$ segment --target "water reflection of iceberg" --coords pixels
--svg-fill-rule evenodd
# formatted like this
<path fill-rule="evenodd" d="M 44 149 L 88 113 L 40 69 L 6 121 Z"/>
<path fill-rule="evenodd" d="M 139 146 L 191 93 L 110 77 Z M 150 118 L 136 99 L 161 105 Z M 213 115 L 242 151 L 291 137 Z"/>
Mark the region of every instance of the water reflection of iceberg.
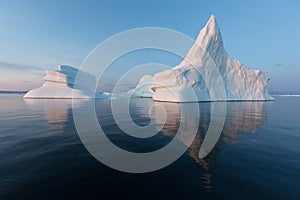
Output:
<path fill-rule="evenodd" d="M 199 161 L 198 155 L 203 139 L 208 136 L 205 135 L 209 125 L 211 119 L 212 109 L 212 104 L 226 104 L 227 108 L 226 115 L 226 119 L 221 137 L 219 138 L 225 143 L 231 142 L 233 143 L 238 142 L 239 132 L 243 132 L 254 133 L 265 125 L 266 121 L 266 115 L 265 102 L 257 102 L 251 101 L 247 102 L 230 102 L 198 103 L 200 112 L 200 119 L 199 124 L 194 124 L 198 121 L 194 119 L 199 117 L 197 112 L 192 109 L 189 109 L 189 116 L 186 121 L 182 121 L 180 110 L 180 106 L 190 107 L 193 103 L 181 104 L 162 102 L 153 102 L 154 105 L 160 105 L 154 107 L 152 118 L 159 124 L 163 122 L 164 118 L 154 108 L 164 108 L 167 114 L 167 118 L 164 126 L 161 131 L 166 135 L 173 136 L 175 135 L 180 123 L 186 123 L 185 127 L 187 127 L 186 131 L 189 131 L 189 128 L 196 126 L 198 127 L 198 133 L 190 149 L 191 156 L 195 158 L 195 160 Z M 186 138 L 182 138 L 181 142 L 185 143 Z M 216 149 L 218 146 L 216 144 Z"/>
<path fill-rule="evenodd" d="M 259 102 L 250 101 L 246 102 L 216 102 L 219 104 L 226 104 L 227 109 L 224 127 L 221 135 L 215 142 L 214 147 L 207 157 L 203 158 L 199 158 L 199 151 L 203 145 L 211 118 L 213 103 L 199 103 L 200 113 L 200 119 L 199 124 L 195 124 L 194 118 L 197 118 L 195 111 L 190 110 L 190 117 L 182 122 L 180 112 L 180 106 L 189 106 L 192 104 L 178 104 L 162 102 L 154 102 L 154 104 L 158 104 L 166 110 L 167 114 L 167 119 L 163 128 L 161 131 L 166 135 L 173 137 L 177 130 L 180 123 L 186 123 L 186 127 L 198 126 L 198 132 L 192 143 L 189 147 L 188 152 L 189 156 L 202 166 L 205 171 L 201 178 L 206 185 L 207 190 L 211 190 L 211 175 L 209 172 L 209 168 L 214 164 L 221 149 L 221 147 L 227 143 L 238 143 L 239 141 L 240 132 L 253 133 L 265 126 L 267 113 L 265 106 L 266 102 Z M 161 123 L 162 120 L 160 115 L 155 115 L 155 109 L 152 116 L 157 123 Z M 187 138 L 181 138 L 181 140 L 184 144 Z M 189 129 L 185 130 L 189 132 Z"/>
<path fill-rule="evenodd" d="M 42 112 L 43 116 L 47 120 L 49 128 L 54 129 L 63 129 L 66 123 L 69 119 L 70 115 L 72 112 L 72 99 L 24 99 L 24 102 L 29 106 L 33 106 L 34 110 Z M 80 106 L 84 101 L 88 101 L 89 100 L 79 99 L 75 99 L 77 100 L 73 100 L 73 107 L 75 108 Z"/>

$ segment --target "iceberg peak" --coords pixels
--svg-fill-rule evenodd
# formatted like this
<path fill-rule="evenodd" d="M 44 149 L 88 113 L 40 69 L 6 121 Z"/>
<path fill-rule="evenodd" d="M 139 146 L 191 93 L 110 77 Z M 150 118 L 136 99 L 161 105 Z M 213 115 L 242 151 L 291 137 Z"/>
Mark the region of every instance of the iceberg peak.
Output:
<path fill-rule="evenodd" d="M 211 16 L 206 24 L 202 30 L 205 29 L 206 29 L 212 33 L 219 32 L 220 32 L 219 29 L 216 19 L 217 18 L 213 15 L 211 15 Z"/>
<path fill-rule="evenodd" d="M 218 24 L 214 15 L 211 15 L 210 19 L 208 21 L 204 27 L 201 30 L 196 40 L 196 43 L 205 49 L 206 48 L 211 47 L 209 46 L 215 47 L 216 45 L 221 46 L 223 45 L 222 35 L 221 34 Z"/>

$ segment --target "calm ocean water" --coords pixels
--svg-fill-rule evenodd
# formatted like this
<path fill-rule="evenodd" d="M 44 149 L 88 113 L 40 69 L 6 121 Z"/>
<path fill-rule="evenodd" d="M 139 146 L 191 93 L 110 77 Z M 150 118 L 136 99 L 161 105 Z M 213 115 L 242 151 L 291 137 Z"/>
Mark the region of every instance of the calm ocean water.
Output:
<path fill-rule="evenodd" d="M 227 102 L 227 115 L 224 129 L 213 151 L 205 159 L 199 159 L 198 154 L 210 120 L 212 103 L 199 103 L 201 115 L 197 136 L 188 151 L 175 162 L 163 169 L 153 172 L 142 174 L 133 174 L 116 171 L 102 164 L 89 154 L 81 142 L 75 128 L 72 112 L 72 102 L 68 100 L 49 100 L 43 99 L 23 100 L 22 95 L 0 95 L 0 199 L 6 200 L 13 199 L 81 199 L 85 198 L 102 199 L 232 199 L 300 199 L 300 97 L 277 97 L 275 102 Z M 148 110 L 152 104 L 161 105 L 166 109 L 168 116 L 165 126 L 157 135 L 148 139 L 138 139 L 130 137 L 123 133 L 114 122 L 110 108 L 110 100 L 97 100 L 96 107 L 99 122 L 109 138 L 117 145 L 127 150 L 138 152 L 146 152 L 161 148 L 169 142 L 177 131 L 180 120 L 179 104 L 153 102 L 149 99 L 135 99 L 130 103 L 131 115 L 136 123 L 142 125 L 149 123 Z M 82 109 L 86 101 L 77 101 L 75 109 Z M 160 115 L 151 116 L 156 124 L 160 124 Z M 192 118 L 195 113 L 191 112 Z"/>

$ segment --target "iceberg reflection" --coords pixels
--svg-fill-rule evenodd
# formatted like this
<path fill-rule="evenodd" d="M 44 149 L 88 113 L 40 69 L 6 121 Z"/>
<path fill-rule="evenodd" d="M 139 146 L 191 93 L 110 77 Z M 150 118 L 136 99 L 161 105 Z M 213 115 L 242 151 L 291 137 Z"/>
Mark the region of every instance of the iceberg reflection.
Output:
<path fill-rule="evenodd" d="M 24 99 L 25 104 L 27 104 L 27 106 L 30 106 L 36 110 L 42 112 L 44 116 L 48 123 L 48 127 L 51 129 L 63 129 L 66 125 L 67 123 L 70 119 L 72 112 L 72 99 Z M 83 102 L 88 101 L 87 99 L 74 99 L 73 102 L 73 108 L 78 107 L 80 107 Z"/>
<path fill-rule="evenodd" d="M 167 113 L 167 119 L 161 131 L 166 135 L 173 136 L 175 135 L 180 123 L 184 123 L 187 133 L 191 127 L 198 126 L 198 133 L 190 149 L 190 153 L 195 160 L 199 160 L 199 150 L 204 139 L 207 137 L 206 132 L 210 123 L 212 111 L 219 113 L 224 112 L 224 110 L 218 110 L 220 104 L 226 104 L 227 109 L 226 114 L 226 118 L 223 130 L 218 141 L 210 141 L 220 143 L 219 139 L 223 141 L 222 143 L 238 143 L 239 132 L 255 133 L 259 129 L 265 126 L 266 122 L 266 113 L 265 102 L 261 101 L 248 101 L 246 102 L 222 102 L 200 103 L 195 104 L 199 104 L 200 116 L 200 121 L 198 125 L 195 118 L 199 117 L 194 109 L 189 109 L 189 116 L 185 118 L 186 120 L 182 121 L 180 110 L 180 106 L 189 107 L 195 103 L 186 103 L 182 104 L 162 102 L 153 102 L 154 105 L 160 105 L 154 107 L 153 113 L 151 117 L 155 120 L 158 125 L 164 122 L 164 118 L 161 117 L 159 110 L 155 110 L 155 108 L 163 108 Z M 186 138 L 182 138 L 181 142 L 185 143 Z"/>
<path fill-rule="evenodd" d="M 130 103 L 130 114 L 133 121 L 142 126 L 153 124 L 153 128 L 159 132 L 158 136 L 152 137 L 148 139 L 141 138 L 137 139 L 133 137 L 125 137 L 123 133 L 118 127 L 115 122 L 110 109 L 112 100 L 107 99 L 96 101 L 96 108 L 98 120 L 101 125 L 107 132 L 110 138 L 116 143 L 126 147 L 131 151 L 146 152 L 153 146 L 158 149 L 162 147 L 175 137 L 179 141 L 180 145 L 188 147 L 187 154 L 203 167 L 205 173 L 199 172 L 199 174 L 207 185 L 208 191 L 211 186 L 211 177 L 210 168 L 215 162 L 223 146 L 229 143 L 232 144 L 242 141 L 240 138 L 242 132 L 251 134 L 264 127 L 267 122 L 267 112 L 266 105 L 270 102 L 259 102 L 255 101 L 243 102 L 222 102 L 182 103 L 155 102 L 150 99 L 132 99 Z M 72 113 L 72 100 L 67 100 L 53 99 L 49 100 L 45 99 L 26 99 L 25 104 L 41 114 L 47 120 L 49 129 L 61 130 L 65 129 L 67 124 L 73 124 Z M 216 133 L 206 134 L 211 122 L 211 118 L 213 113 L 217 115 L 225 112 L 222 109 L 225 103 L 227 108 L 226 114 L 226 118 L 222 134 Z M 86 103 L 90 100 L 77 100 L 73 102 L 73 108 L 86 112 Z M 203 148 L 210 152 L 204 159 L 199 154 Z M 117 109 L 117 113 L 121 118 L 125 116 L 122 109 Z M 120 107 L 124 106 L 124 100 L 119 99 L 118 106 Z M 196 105 L 199 109 L 201 115 L 195 108 Z M 145 144 L 142 140 L 148 140 Z M 192 133 L 197 132 L 196 136 Z M 170 140 L 163 139 L 168 137 Z M 162 138 L 159 136 L 167 136 Z"/>
<path fill-rule="evenodd" d="M 202 166 L 205 171 L 201 177 L 206 185 L 207 190 L 211 189 L 211 175 L 209 172 L 209 168 L 214 164 L 223 145 L 227 143 L 239 143 L 239 137 L 241 132 L 254 133 L 265 126 L 267 121 L 267 112 L 265 104 L 269 102 L 257 101 L 248 101 L 246 102 L 225 102 L 199 103 L 200 113 L 200 119 L 199 124 L 196 124 L 194 119 L 198 117 L 192 108 L 189 114 L 188 120 L 182 121 L 180 114 L 180 106 L 190 107 L 192 103 L 179 104 L 175 103 L 159 102 L 153 102 L 153 104 L 158 104 L 166 110 L 168 116 L 165 124 L 161 132 L 166 135 L 173 137 L 175 135 L 180 123 L 185 123 L 186 131 L 189 132 L 189 127 L 198 126 L 198 132 L 187 152 L 189 156 Z M 214 133 L 207 135 L 207 130 L 210 123 L 212 111 L 219 113 L 224 111 L 217 108 L 222 104 L 226 104 L 227 109 L 226 114 L 226 118 L 222 134 Z M 199 154 L 204 145 L 208 145 L 213 148 L 207 156 L 202 159 Z M 155 109 L 152 116 L 157 123 L 162 122 L 160 115 L 155 115 Z M 191 138 L 180 138 L 183 143 Z M 207 138 L 209 138 L 209 144 L 207 144 Z"/>

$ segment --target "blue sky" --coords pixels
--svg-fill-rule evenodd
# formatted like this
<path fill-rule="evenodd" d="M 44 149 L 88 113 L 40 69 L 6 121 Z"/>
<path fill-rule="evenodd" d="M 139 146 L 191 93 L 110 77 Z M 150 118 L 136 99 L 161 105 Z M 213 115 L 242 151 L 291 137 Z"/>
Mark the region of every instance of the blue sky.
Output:
<path fill-rule="evenodd" d="M 253 1 L 219 1 L 215 0 L 205 1 L 84 1 L 39 1 L 35 0 L 15 1 L 1 0 L 0 13 L 0 90 L 27 90 L 42 84 L 41 79 L 45 69 L 55 69 L 58 64 L 67 64 L 79 67 L 82 61 L 95 46 L 105 39 L 119 32 L 138 27 L 162 27 L 176 30 L 195 38 L 212 13 L 216 16 L 222 33 L 225 47 L 231 57 L 239 60 L 251 68 L 260 69 L 269 73 L 271 79 L 270 90 L 300 92 L 300 58 L 299 54 L 300 38 L 300 1 L 279 0 Z"/>

